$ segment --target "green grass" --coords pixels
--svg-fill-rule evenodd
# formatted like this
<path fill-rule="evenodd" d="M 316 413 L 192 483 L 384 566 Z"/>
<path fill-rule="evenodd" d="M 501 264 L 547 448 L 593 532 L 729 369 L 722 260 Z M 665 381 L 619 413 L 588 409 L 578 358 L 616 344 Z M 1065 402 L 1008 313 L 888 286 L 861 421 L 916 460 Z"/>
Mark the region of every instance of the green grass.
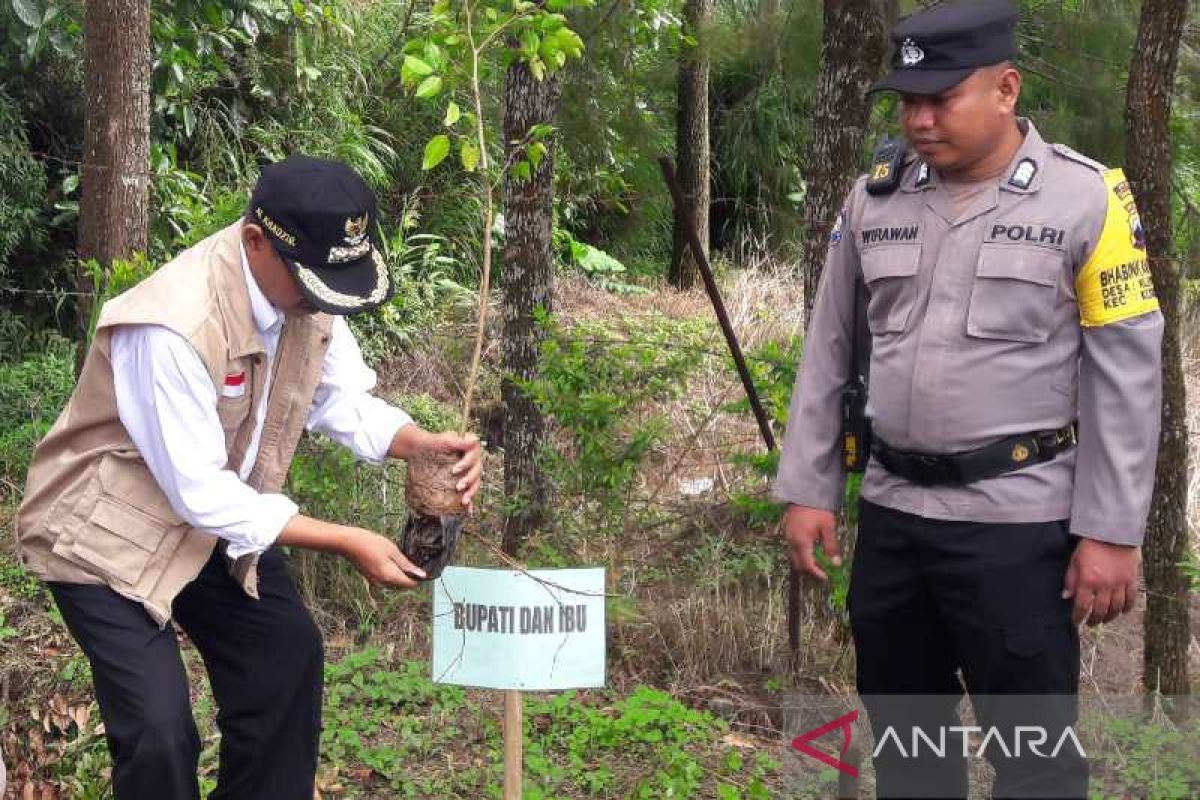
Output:
<path fill-rule="evenodd" d="M 525 796 L 531 798 L 605 797 L 669 798 L 678 797 L 765 798 L 778 764 L 768 757 L 748 758 L 720 742 L 729 726 L 711 715 L 686 706 L 664 691 L 640 686 L 625 696 L 612 691 L 574 692 L 525 696 Z M 378 650 L 367 648 L 326 667 L 325 731 L 322 748 L 322 777 L 327 784 L 341 784 L 350 797 L 500 797 L 503 777 L 499 695 L 432 683 L 426 663 L 413 660 L 389 666 Z M 388 791 L 379 795 L 357 794 L 344 779 L 355 775 L 361 787 Z"/>

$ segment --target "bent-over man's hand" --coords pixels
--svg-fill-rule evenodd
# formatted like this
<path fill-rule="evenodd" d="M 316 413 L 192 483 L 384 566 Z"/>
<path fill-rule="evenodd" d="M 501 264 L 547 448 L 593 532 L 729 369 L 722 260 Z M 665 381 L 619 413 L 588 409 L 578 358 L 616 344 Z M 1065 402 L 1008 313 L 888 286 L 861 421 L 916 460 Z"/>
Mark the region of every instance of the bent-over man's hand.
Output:
<path fill-rule="evenodd" d="M 836 535 L 836 517 L 831 511 L 792 504 L 788 508 L 784 517 L 785 535 L 788 543 L 790 559 L 795 569 L 805 572 L 825 582 L 829 579 L 816 563 L 814 550 L 815 544 L 819 541 L 835 566 L 840 566 L 841 560 Z"/>
<path fill-rule="evenodd" d="M 1074 598 L 1073 622 L 1077 625 L 1085 621 L 1092 626 L 1109 621 L 1133 609 L 1137 598 L 1141 553 L 1140 548 L 1084 538 L 1079 541 L 1067 569 L 1062 597 L 1066 599 Z"/>
<path fill-rule="evenodd" d="M 408 459 L 416 453 L 425 452 L 461 456 L 453 468 L 453 474 L 458 477 L 455 489 L 462 493 L 462 505 L 469 510 L 473 499 L 479 488 L 482 468 L 480 440 L 472 434 L 461 435 L 451 432 L 431 433 L 414 424 L 409 424 L 401 428 L 394 437 L 389 453 L 393 458 Z"/>
<path fill-rule="evenodd" d="M 410 561 L 392 540 L 368 530 L 327 522 L 298 514 L 290 519 L 277 538 L 277 544 L 339 554 L 347 558 L 360 573 L 373 583 L 400 588 L 415 588 L 426 576 L 425 572 Z"/>
<path fill-rule="evenodd" d="M 363 576 L 373 583 L 398 588 L 415 588 L 426 574 L 403 555 L 396 543 L 385 537 L 363 529 L 356 529 L 343 543 L 341 552 Z"/>
<path fill-rule="evenodd" d="M 453 475 L 460 477 L 455 486 L 456 490 L 462 493 L 462 505 L 469 509 L 480 485 L 482 472 L 481 447 L 479 439 L 472 434 L 460 435 L 450 432 L 430 434 L 429 449 L 434 452 L 445 454 L 460 454 L 461 458 L 452 469 Z"/>

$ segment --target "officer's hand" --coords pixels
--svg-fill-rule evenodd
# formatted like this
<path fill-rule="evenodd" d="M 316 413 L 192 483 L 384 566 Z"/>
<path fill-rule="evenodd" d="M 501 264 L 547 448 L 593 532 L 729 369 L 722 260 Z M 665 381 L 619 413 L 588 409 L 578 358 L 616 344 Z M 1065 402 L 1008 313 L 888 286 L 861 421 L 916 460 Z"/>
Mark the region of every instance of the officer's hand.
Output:
<path fill-rule="evenodd" d="M 1132 610 L 1136 602 L 1141 554 L 1140 548 L 1114 544 L 1098 540 L 1084 538 L 1079 541 L 1066 572 L 1063 599 L 1074 598 L 1073 622 L 1078 625 L 1086 620 L 1089 625 L 1104 623 Z"/>
<path fill-rule="evenodd" d="M 840 566 L 841 562 L 836 536 L 836 519 L 834 514 L 827 510 L 808 507 L 793 504 L 788 507 L 784 519 L 785 533 L 789 547 L 789 555 L 794 568 L 807 573 L 826 583 L 828 577 L 815 562 L 814 547 L 818 539 L 835 566 Z"/>
<path fill-rule="evenodd" d="M 388 538 L 363 529 L 353 529 L 352 533 L 342 545 L 341 552 L 363 576 L 373 583 L 398 588 L 412 588 L 418 585 L 418 580 L 406 573 L 423 578 L 426 574 L 405 557 L 395 543 Z"/>

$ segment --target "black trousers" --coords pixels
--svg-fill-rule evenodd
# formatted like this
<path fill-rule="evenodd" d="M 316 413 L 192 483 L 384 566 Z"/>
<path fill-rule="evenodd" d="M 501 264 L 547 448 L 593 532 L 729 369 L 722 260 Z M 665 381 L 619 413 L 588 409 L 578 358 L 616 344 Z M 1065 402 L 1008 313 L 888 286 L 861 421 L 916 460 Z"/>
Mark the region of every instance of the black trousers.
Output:
<path fill-rule="evenodd" d="M 219 780 L 212 800 L 312 800 L 318 754 L 322 692 L 323 652 L 320 634 L 291 582 L 282 553 L 276 547 L 267 551 L 259 562 L 259 601 L 245 595 L 229 574 L 219 548 L 194 581 L 174 600 L 174 617 L 202 654 L 218 709 L 217 723 L 221 732 Z M 197 768 L 201 744 L 191 711 L 188 682 L 172 626 L 160 629 L 140 605 L 103 586 L 53 583 L 49 586 L 68 627 L 90 661 L 96 693 L 114 766 L 113 781 L 116 800 L 196 800 L 199 796 Z"/>
<path fill-rule="evenodd" d="M 874 760 L 879 798 L 967 797 L 967 769 L 961 735 L 949 729 L 963 726 L 955 710 L 966 684 L 980 730 L 967 750 L 974 754 L 981 750 L 996 770 L 993 797 L 1086 798 L 1088 776 L 1087 761 L 1071 741 L 1055 746 L 1076 720 L 1079 667 L 1079 636 L 1070 618 L 1072 602 L 1061 598 L 1066 569 L 1075 545 L 1065 522 L 998 524 L 937 521 L 862 502 L 848 601 L 857 662 L 857 688 L 867 709 L 876 743 Z M 943 729 L 950 733 L 942 755 L 913 734 L 916 726 L 936 745 Z M 1046 741 L 1030 750 L 1039 728 L 1045 731 Z M 1005 741 L 986 741 L 993 728 Z M 1023 748 L 1013 747 L 1020 736 Z"/>

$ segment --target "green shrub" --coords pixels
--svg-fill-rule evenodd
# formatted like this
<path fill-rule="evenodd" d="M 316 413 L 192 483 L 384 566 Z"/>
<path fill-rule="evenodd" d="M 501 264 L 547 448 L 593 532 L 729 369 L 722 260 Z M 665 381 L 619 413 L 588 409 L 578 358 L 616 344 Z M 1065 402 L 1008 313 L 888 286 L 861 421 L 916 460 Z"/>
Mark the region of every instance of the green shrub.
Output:
<path fill-rule="evenodd" d="M 427 430 L 437 432 L 456 430 L 461 418 L 460 408 L 442 402 L 425 393 L 401 395 L 393 399 L 393 403 L 411 416 L 416 424 Z"/>
<path fill-rule="evenodd" d="M 404 220 L 391 236 L 385 237 L 382 243 L 385 256 L 390 266 L 394 292 L 389 301 L 370 313 L 350 317 L 350 323 L 368 364 L 377 364 L 399 350 L 409 348 L 416 342 L 427 338 L 431 329 L 440 321 L 457 311 L 464 311 L 477 303 L 477 295 L 452 277 L 459 269 L 447 240 L 431 234 L 410 234 L 406 229 L 409 220 Z"/>
<path fill-rule="evenodd" d="M 46 237 L 46 221 L 42 216 L 42 210 L 47 206 L 45 173 L 40 163 L 32 158 L 23 126 L 24 122 L 16 105 L 8 96 L 0 91 L 0 175 L 4 176 L 0 184 L 0 286 L 4 285 L 8 261 L 20 248 L 44 245 Z"/>
<path fill-rule="evenodd" d="M 667 438 L 667 420 L 652 411 L 652 405 L 680 395 L 690 374 L 700 363 L 693 345 L 704 337 L 709 327 L 701 320 L 680 321 L 658 316 L 626 320 L 615 326 L 599 322 L 584 322 L 567 329 L 547 313 L 539 312 L 536 320 L 546 334 L 540 349 L 538 378 L 521 384 L 521 388 L 566 436 L 544 453 L 547 474 L 554 476 L 561 502 L 555 505 L 600 536 L 616 532 L 628 517 L 634 480 L 652 450 Z"/>
<path fill-rule="evenodd" d="M 1138 797 L 1160 800 L 1195 797 L 1200 789 L 1200 763 L 1197 759 L 1197 743 L 1200 739 L 1200 723 L 1193 719 L 1177 726 L 1165 720 L 1159 721 L 1118 718 L 1085 720 L 1081 725 L 1085 730 L 1091 728 L 1104 745 L 1098 748 L 1088 747 L 1092 772 L 1090 797 L 1100 800 L 1111 798 Z"/>
<path fill-rule="evenodd" d="M 34 448 L 49 430 L 74 389 L 74 345 L 61 337 L 47 334 L 44 338 L 45 349 L 38 352 L 25 352 L 20 361 L 0 360 L 0 475 L 6 483 L 0 485 L 0 496 L 23 485 L 26 471 Z M 0 323 L 6 318 L 0 315 Z"/>

